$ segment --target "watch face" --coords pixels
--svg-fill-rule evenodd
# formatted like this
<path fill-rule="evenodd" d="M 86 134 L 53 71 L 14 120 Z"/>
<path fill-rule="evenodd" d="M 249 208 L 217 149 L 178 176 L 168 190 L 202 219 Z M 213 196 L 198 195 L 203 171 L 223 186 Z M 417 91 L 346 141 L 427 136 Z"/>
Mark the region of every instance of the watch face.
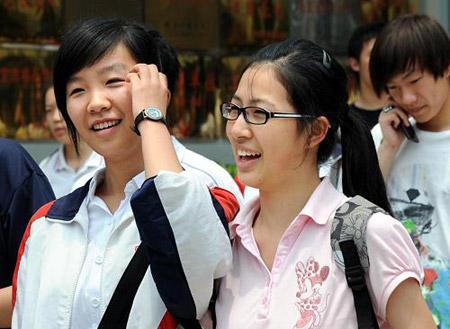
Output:
<path fill-rule="evenodd" d="M 145 112 L 147 117 L 152 120 L 159 120 L 163 118 L 163 116 L 160 110 L 156 108 L 148 108 L 144 110 L 146 111 Z"/>

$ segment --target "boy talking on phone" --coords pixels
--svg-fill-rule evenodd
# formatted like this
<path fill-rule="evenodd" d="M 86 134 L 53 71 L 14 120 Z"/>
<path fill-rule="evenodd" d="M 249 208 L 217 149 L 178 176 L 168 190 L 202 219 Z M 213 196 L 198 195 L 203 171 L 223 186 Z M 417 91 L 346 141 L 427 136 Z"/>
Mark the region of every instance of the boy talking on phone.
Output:
<path fill-rule="evenodd" d="M 423 15 L 405 15 L 394 20 L 388 24 L 378 37 L 372 51 L 370 62 L 370 73 L 375 91 L 380 95 L 384 90 L 388 93 L 391 106 L 385 107 L 379 117 L 379 123 L 372 131 L 377 148 L 380 165 L 387 187 L 387 193 L 396 217 L 404 223 L 419 249 L 425 269 L 424 291 L 428 303 L 441 329 L 450 328 L 450 228 L 450 42 L 448 34 L 434 19 Z M 405 134 L 405 127 L 414 130 L 414 134 Z"/>

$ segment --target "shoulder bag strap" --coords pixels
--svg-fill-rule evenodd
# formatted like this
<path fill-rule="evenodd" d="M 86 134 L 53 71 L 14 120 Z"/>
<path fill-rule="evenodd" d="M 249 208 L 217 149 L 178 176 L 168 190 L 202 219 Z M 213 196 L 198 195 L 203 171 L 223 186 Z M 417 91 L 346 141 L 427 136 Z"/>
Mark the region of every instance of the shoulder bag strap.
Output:
<path fill-rule="evenodd" d="M 144 247 L 140 244 L 122 276 L 115 290 L 99 325 L 98 329 L 126 329 L 127 324 L 134 298 L 146 272 L 149 265 L 145 252 Z"/>
<path fill-rule="evenodd" d="M 113 294 L 111 299 L 98 327 L 98 329 L 126 329 L 131 309 L 135 296 L 149 266 L 149 262 L 142 243 L 138 247 L 135 253 L 124 272 Z M 200 322 L 196 319 L 188 319 L 176 318 L 176 320 L 181 327 L 185 329 L 201 329 Z"/>
<path fill-rule="evenodd" d="M 384 211 L 360 196 L 356 196 L 348 201 L 337 210 L 333 223 L 331 238 L 332 248 L 335 255 L 336 262 L 345 272 L 347 283 L 353 294 L 359 329 L 379 329 L 366 283 L 365 278 L 365 274 L 368 270 L 370 265 L 367 249 L 366 240 L 366 229 L 368 220 L 374 212 L 384 212 Z M 357 238 L 354 234 L 359 233 Z"/>

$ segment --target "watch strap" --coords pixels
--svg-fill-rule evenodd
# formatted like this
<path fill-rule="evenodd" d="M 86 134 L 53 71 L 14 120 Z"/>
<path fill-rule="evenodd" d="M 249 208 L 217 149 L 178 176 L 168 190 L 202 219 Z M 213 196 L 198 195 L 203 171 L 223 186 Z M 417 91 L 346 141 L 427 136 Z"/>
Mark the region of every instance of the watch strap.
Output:
<path fill-rule="evenodd" d="M 161 122 L 167 126 L 167 123 L 163 115 L 160 118 L 156 119 L 146 115 L 145 112 L 147 109 L 147 108 L 143 110 L 136 116 L 136 117 L 134 121 L 134 127 L 132 127 L 132 130 L 139 136 L 141 135 L 138 129 L 138 125 L 143 121 L 147 119 L 148 120 L 157 122 Z"/>

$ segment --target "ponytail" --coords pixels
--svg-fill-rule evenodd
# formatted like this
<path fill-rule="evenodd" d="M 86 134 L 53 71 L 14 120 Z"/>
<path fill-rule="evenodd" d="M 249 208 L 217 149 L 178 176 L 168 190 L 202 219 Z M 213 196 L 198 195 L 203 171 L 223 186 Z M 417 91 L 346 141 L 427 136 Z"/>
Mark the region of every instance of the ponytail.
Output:
<path fill-rule="evenodd" d="M 387 197 L 385 185 L 379 164 L 375 146 L 369 128 L 354 112 L 350 111 L 347 105 L 346 114 L 340 123 L 341 129 L 342 161 L 342 181 L 344 194 L 351 196 L 359 195 L 363 197 L 382 208 L 392 215 L 393 213 Z"/>

